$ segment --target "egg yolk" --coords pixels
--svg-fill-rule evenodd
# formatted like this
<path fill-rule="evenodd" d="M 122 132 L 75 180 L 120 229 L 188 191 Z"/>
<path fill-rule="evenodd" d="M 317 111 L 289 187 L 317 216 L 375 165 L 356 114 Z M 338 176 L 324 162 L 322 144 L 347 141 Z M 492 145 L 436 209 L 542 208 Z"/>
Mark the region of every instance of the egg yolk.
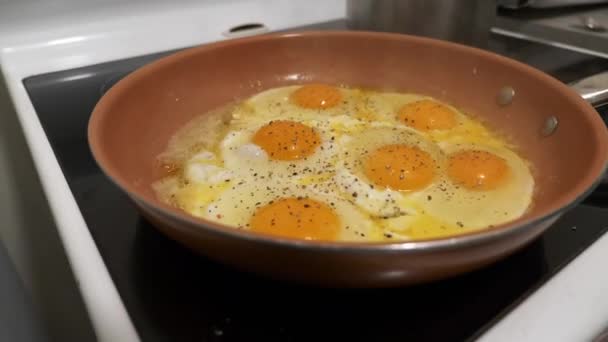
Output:
<path fill-rule="evenodd" d="M 250 220 L 250 228 L 252 231 L 285 237 L 312 240 L 336 240 L 340 227 L 340 221 L 333 209 L 324 203 L 308 198 L 282 198 L 258 209 Z"/>
<path fill-rule="evenodd" d="M 509 167 L 504 159 L 486 151 L 474 150 L 469 150 L 452 154 L 449 158 L 448 175 L 454 183 L 459 184 L 469 189 L 476 190 L 489 190 L 497 188 L 506 178 L 509 172 Z"/>
<path fill-rule="evenodd" d="M 364 172 L 368 179 L 377 185 L 397 190 L 401 190 L 408 191 L 421 189 L 430 184 L 434 177 L 435 162 L 428 153 L 416 147 L 398 144 L 384 146 L 370 153 L 364 162 Z"/>
<path fill-rule="evenodd" d="M 409 126 L 422 131 L 435 130 L 442 130 L 449 129 L 455 126 L 457 122 L 456 121 L 455 112 L 446 106 L 434 101 L 425 99 L 423 100 L 412 102 L 405 105 L 399 110 L 398 115 L 399 120 Z"/>
<path fill-rule="evenodd" d="M 324 109 L 336 106 L 342 99 L 342 95 L 339 89 L 328 85 L 320 84 L 309 84 L 301 87 L 294 91 L 291 95 L 292 102 L 301 107 L 311 109 Z"/>
<path fill-rule="evenodd" d="M 281 121 L 272 121 L 258 130 L 253 137 L 253 142 L 265 150 L 271 159 L 280 160 L 296 160 L 304 158 L 314 153 L 321 140 L 318 134 L 313 128 L 297 122 L 279 120 Z"/>

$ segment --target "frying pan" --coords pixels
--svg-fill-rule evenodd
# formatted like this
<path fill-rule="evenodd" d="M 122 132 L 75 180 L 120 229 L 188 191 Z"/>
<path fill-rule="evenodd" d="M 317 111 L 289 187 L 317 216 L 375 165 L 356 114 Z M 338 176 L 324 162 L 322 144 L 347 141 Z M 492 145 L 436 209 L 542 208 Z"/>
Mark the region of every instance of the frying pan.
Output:
<path fill-rule="evenodd" d="M 169 237 L 207 256 L 242 269 L 275 277 L 327 286 L 362 287 L 396 286 L 424 282 L 448 277 L 484 266 L 508 255 L 537 237 L 566 211 L 584 198 L 599 182 L 606 168 L 608 156 L 608 135 L 605 125 L 595 110 L 578 94 L 567 86 L 540 71 L 510 59 L 481 50 L 438 40 L 388 33 L 326 31 L 267 35 L 219 42 L 182 51 L 145 66 L 120 81 L 104 95 L 95 108 L 89 123 L 89 142 L 94 157 L 107 176 L 130 197 L 143 216 Z M 150 185 L 159 178 L 157 158 L 175 132 L 194 117 L 238 99 L 242 99 L 269 88 L 310 82 L 320 82 L 426 94 L 447 102 L 484 120 L 490 127 L 506 134 L 520 147 L 521 154 L 532 163 L 536 184 L 532 208 L 519 219 L 490 229 L 447 238 L 387 243 L 316 242 L 264 236 L 190 216 L 159 201 Z"/>

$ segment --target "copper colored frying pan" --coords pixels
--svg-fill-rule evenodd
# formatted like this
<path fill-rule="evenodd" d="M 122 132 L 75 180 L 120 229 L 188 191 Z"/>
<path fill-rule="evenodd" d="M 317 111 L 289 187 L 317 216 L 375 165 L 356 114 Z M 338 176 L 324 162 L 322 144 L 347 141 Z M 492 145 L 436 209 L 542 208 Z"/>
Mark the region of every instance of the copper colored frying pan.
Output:
<path fill-rule="evenodd" d="M 608 135 L 604 124 L 594 109 L 575 92 L 562 83 L 531 67 L 491 53 L 446 42 L 396 34 L 357 32 L 308 32 L 295 34 L 261 36 L 220 42 L 182 51 L 141 68 L 118 83 L 101 99 L 94 111 L 89 124 L 89 141 L 94 156 L 105 173 L 130 196 L 143 215 L 167 235 L 189 247 L 213 258 L 240 268 L 273 276 L 324 285 L 368 287 L 410 284 L 443 278 L 481 267 L 513 252 L 539 235 L 567 210 L 586 196 L 599 182 L 608 162 Z M 429 94 L 485 119 L 492 127 L 509 135 L 519 145 L 524 156 L 533 163 L 537 189 L 533 207 L 525 216 L 513 222 L 487 230 L 457 237 L 411 242 L 374 244 L 323 243 L 266 237 L 193 218 L 158 201 L 150 185 L 159 177 L 156 158 L 176 130 L 195 116 L 237 99 L 246 97 L 268 88 L 312 81 Z"/>

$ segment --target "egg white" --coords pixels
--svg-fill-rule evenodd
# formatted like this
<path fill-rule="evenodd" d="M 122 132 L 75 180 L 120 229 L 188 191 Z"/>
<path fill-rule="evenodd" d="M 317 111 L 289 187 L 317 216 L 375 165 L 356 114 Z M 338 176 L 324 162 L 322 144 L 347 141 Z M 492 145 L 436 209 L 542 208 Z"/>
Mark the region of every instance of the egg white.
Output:
<path fill-rule="evenodd" d="M 292 86 L 268 90 L 252 97 L 235 107 L 219 142 L 214 144 L 212 150 L 199 149 L 183 163 L 180 175 L 167 177 L 153 185 L 161 200 L 176 206 L 193 215 L 243 229 L 248 229 L 248 223 L 256 209 L 270 201 L 285 197 L 307 197 L 331 204 L 343 224 L 338 240 L 356 241 L 363 240 L 374 241 L 385 237 L 402 240 L 451 235 L 499 224 L 515 219 L 523 215 L 531 203 L 534 186 L 534 180 L 526 161 L 519 157 L 505 141 L 479 123 L 456 110 L 458 125 L 451 130 L 420 132 L 399 122 L 396 113 L 403 105 L 426 97 L 413 94 L 386 93 L 340 87 L 344 101 L 335 107 L 321 110 L 301 108 L 291 102 L 289 95 L 300 86 Z M 432 183 L 422 190 L 405 192 L 374 186 L 364 174 L 362 164 L 366 155 L 376 149 L 391 144 L 404 144 L 417 147 L 429 153 L 436 165 L 436 176 Z M 472 191 L 456 185 L 446 176 L 447 155 L 465 149 L 476 149 L 491 152 L 505 159 L 511 171 L 508 179 L 496 189 L 485 191 Z M 272 160 L 262 148 L 252 142 L 252 137 L 259 128 L 276 119 L 298 121 L 312 128 L 320 135 L 321 143 L 312 155 L 301 160 L 287 161 Z"/>
<path fill-rule="evenodd" d="M 334 180 L 342 195 L 349 199 L 361 209 L 370 214 L 383 229 L 404 236 L 440 236 L 442 232 L 455 234 L 508 222 L 523 215 L 531 203 L 534 186 L 534 179 L 526 162 L 505 146 L 498 146 L 493 140 L 489 145 L 462 143 L 455 144 L 450 141 L 435 144 L 429 136 L 425 137 L 412 129 L 398 129 L 376 128 L 354 135 L 341 150 L 349 151 L 349 155 L 342 159 Z M 363 173 L 362 163 L 367 152 L 389 144 L 404 144 L 417 146 L 428 153 L 436 164 L 435 180 L 422 190 L 405 192 L 374 186 Z M 496 189 L 485 191 L 469 190 L 455 184 L 448 178 L 446 170 L 447 156 L 455 151 L 474 149 L 487 151 L 505 159 L 510 170 L 509 178 Z"/>
<path fill-rule="evenodd" d="M 282 198 L 295 197 L 306 197 L 322 202 L 333 208 L 341 224 L 341 228 L 338 236 L 339 240 L 347 241 L 378 240 L 381 234 L 370 219 L 347 201 L 331 194 L 325 194 L 302 188 L 293 184 L 279 187 L 262 184 L 251 179 L 235 183 L 207 206 L 202 217 L 241 229 L 249 229 L 249 223 L 256 210 L 272 201 Z"/>
<path fill-rule="evenodd" d="M 273 120 L 289 120 L 301 122 L 313 120 L 320 121 L 324 121 L 329 117 L 340 115 L 353 116 L 362 108 L 361 104 L 364 98 L 361 90 L 338 87 L 343 97 L 342 102 L 333 107 L 322 109 L 312 109 L 299 107 L 290 100 L 290 95 L 301 86 L 287 86 L 268 90 L 257 94 L 249 98 L 245 101 L 233 112 L 231 126 L 234 128 L 244 128 L 258 125 L 263 122 L 267 122 Z"/>
<path fill-rule="evenodd" d="M 282 160 L 274 160 L 268 157 L 267 153 L 252 141 L 253 136 L 260 127 L 265 124 L 229 132 L 220 144 L 220 152 L 225 168 L 234 171 L 237 178 L 253 177 L 260 183 L 296 183 L 308 177 L 333 174 L 335 170 L 336 159 L 339 152 L 336 137 L 333 133 L 309 120 L 308 125 L 314 128 L 321 138 L 321 142 L 312 155 L 302 159 L 286 161 Z"/>
<path fill-rule="evenodd" d="M 462 150 L 480 150 L 492 153 L 504 159 L 510 170 L 506 180 L 496 188 L 484 191 L 476 190 L 470 190 L 455 184 L 445 175 L 434 185 L 416 194 L 419 203 L 426 213 L 442 221 L 468 229 L 478 229 L 511 221 L 523 215 L 531 204 L 534 190 L 534 179 L 527 163 L 515 153 L 508 149 L 504 148 L 486 146 L 478 144 L 445 144 L 441 147 L 447 155 Z"/>
<path fill-rule="evenodd" d="M 394 144 L 403 144 L 417 147 L 428 153 L 434 161 L 438 170 L 442 167 L 444 158 L 440 149 L 430 141 L 414 130 L 406 127 L 396 128 L 377 127 L 368 129 L 351 136 L 341 148 L 340 162 L 334 180 L 342 194 L 351 200 L 362 209 L 376 217 L 392 217 L 405 215 L 413 211 L 410 207 L 401 205 L 409 193 L 376 186 L 363 174 L 363 162 L 369 153 L 384 146 Z"/>
<path fill-rule="evenodd" d="M 386 92 L 368 91 L 365 95 L 364 105 L 365 103 L 365 111 L 368 112 L 378 121 L 390 122 L 394 125 L 402 125 L 397 119 L 397 114 L 401 107 L 402 107 L 406 104 L 428 98 L 424 96 L 415 94 L 405 94 L 393 92 Z"/>

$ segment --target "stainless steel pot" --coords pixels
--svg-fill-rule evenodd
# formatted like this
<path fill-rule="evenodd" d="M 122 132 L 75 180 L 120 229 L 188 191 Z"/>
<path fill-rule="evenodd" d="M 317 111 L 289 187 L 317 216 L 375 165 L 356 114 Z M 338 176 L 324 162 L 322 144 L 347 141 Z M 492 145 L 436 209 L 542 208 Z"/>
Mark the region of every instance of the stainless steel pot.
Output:
<path fill-rule="evenodd" d="M 516 9 L 527 7 L 536 8 L 551 8 L 569 6 L 589 5 L 594 4 L 604 3 L 608 1 L 604 0 L 498 0 L 499 5 L 507 8 Z"/>
<path fill-rule="evenodd" d="M 467 0 L 466 5 L 460 0 L 384 0 L 380 1 L 372 0 L 347 0 L 347 23 L 350 29 L 405 33 L 447 40 L 480 47 L 484 47 L 487 43 L 491 27 L 494 22 L 496 14 L 496 2 L 491 0 Z"/>

